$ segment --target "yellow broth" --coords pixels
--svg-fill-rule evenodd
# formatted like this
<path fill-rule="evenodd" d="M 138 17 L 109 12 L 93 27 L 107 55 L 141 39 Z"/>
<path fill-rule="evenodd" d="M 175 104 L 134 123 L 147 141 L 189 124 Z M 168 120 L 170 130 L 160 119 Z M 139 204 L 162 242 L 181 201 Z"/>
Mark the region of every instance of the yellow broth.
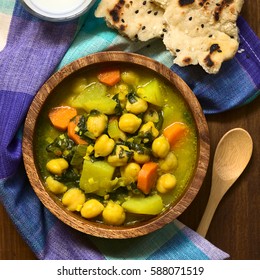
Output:
<path fill-rule="evenodd" d="M 173 123 L 178 122 L 185 124 L 188 129 L 188 133 L 178 141 L 171 149 L 176 157 L 178 162 L 177 167 L 169 172 L 175 176 L 177 183 L 173 189 L 165 193 L 159 193 L 154 185 L 149 194 L 143 194 L 140 190 L 136 189 L 136 184 L 131 184 L 131 187 L 123 185 L 104 194 L 90 193 L 85 193 L 86 200 L 93 198 L 98 200 L 106 206 L 109 201 L 114 199 L 120 205 L 131 196 L 149 197 L 157 193 L 162 199 L 164 208 L 160 211 L 165 211 L 169 205 L 174 204 L 180 199 L 192 176 L 196 165 L 197 153 L 197 140 L 196 131 L 193 118 L 187 106 L 182 97 L 175 88 L 164 79 L 155 73 L 149 70 L 128 65 L 116 65 L 120 70 L 121 76 L 121 80 L 113 86 L 108 86 L 101 83 L 97 78 L 100 69 L 94 69 L 87 71 L 82 71 L 70 76 L 57 86 L 49 97 L 41 112 L 37 121 L 35 140 L 34 146 L 39 170 L 45 182 L 47 177 L 51 176 L 59 181 L 61 176 L 54 175 L 46 168 L 46 164 L 52 159 L 57 158 L 57 156 L 47 151 L 46 147 L 50 145 L 54 140 L 62 134 L 67 134 L 67 131 L 61 131 L 53 126 L 49 119 L 48 114 L 52 108 L 62 106 L 71 106 L 77 104 L 80 95 L 86 89 L 91 91 L 92 86 L 101 85 L 102 90 L 105 90 L 105 97 L 113 98 L 121 90 L 127 88 L 128 93 L 133 91 L 136 95 L 146 99 L 141 89 L 153 81 L 155 81 L 160 90 L 159 99 L 151 102 L 159 104 L 152 104 L 147 101 L 148 106 L 154 108 L 162 113 L 163 121 L 159 131 L 160 136 L 165 128 Z M 125 211 L 126 218 L 123 224 L 130 224 L 151 218 L 155 214 L 138 214 Z M 78 176 L 77 180 L 72 179 L 60 180 L 69 189 L 74 187 L 79 188 L 79 182 L 82 170 L 82 166 L 77 168 Z M 85 114 L 89 116 L 89 113 L 80 105 L 77 109 L 78 114 Z M 115 167 L 113 179 L 120 177 L 119 167 Z M 100 214 L 91 220 L 95 221 L 103 222 L 102 214 Z M 129 139 L 139 133 L 138 132 L 131 134 L 125 133 Z M 115 114 L 108 113 L 108 119 L 111 119 Z M 58 199 L 62 199 L 63 194 L 57 194 Z M 153 161 L 158 162 L 160 159 L 152 157 Z M 161 172 L 160 167 L 157 171 L 159 175 L 165 172 Z M 126 109 L 124 108 L 122 114 L 126 113 Z M 106 156 L 101 159 L 106 161 Z M 142 118 L 142 125 L 145 121 Z M 122 79 L 123 74 L 126 79 Z M 130 72 L 130 78 L 127 76 Z M 107 133 L 106 129 L 103 134 Z M 97 106 L 96 110 L 100 110 Z"/>

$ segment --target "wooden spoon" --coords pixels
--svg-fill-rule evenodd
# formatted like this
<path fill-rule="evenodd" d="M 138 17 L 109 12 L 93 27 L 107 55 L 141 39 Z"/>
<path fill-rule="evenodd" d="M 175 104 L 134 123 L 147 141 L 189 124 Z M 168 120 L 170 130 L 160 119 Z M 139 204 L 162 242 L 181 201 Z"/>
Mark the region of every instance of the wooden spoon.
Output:
<path fill-rule="evenodd" d="M 222 198 L 228 190 L 242 173 L 247 165 L 251 157 L 253 148 L 253 142 L 251 137 L 248 132 L 241 128 L 236 128 L 229 131 L 222 137 L 217 146 L 213 162 L 212 183 L 211 190 L 208 202 L 204 213 L 200 223 L 198 227 L 197 232 L 204 237 L 205 237 L 214 214 L 217 207 Z"/>

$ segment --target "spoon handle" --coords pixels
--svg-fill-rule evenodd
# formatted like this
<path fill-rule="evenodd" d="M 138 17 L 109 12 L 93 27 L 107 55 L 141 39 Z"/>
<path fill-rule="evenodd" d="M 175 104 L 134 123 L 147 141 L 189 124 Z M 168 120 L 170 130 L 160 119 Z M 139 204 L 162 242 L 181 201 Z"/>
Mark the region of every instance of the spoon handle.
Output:
<path fill-rule="evenodd" d="M 207 233 L 209 226 L 213 217 L 217 207 L 221 199 L 221 197 L 212 195 L 210 195 L 207 205 L 201 220 L 199 225 L 197 231 L 201 236 L 205 237 Z"/>

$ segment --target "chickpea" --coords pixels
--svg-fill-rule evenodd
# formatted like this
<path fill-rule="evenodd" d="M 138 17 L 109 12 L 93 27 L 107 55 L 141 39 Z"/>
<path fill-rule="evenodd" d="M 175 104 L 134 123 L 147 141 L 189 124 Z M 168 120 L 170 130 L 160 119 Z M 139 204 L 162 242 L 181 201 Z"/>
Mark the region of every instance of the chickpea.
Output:
<path fill-rule="evenodd" d="M 112 201 L 109 201 L 107 205 L 104 209 L 102 214 L 104 223 L 111 225 L 118 226 L 123 224 L 126 216 L 124 210 L 122 206 Z"/>
<path fill-rule="evenodd" d="M 57 159 L 53 159 L 47 162 L 46 166 L 47 170 L 53 174 L 57 175 L 61 175 L 69 166 L 68 162 L 65 159 L 61 158 L 55 158 Z"/>
<path fill-rule="evenodd" d="M 165 158 L 169 152 L 170 150 L 170 145 L 167 139 L 162 135 L 161 135 L 153 141 L 152 146 L 152 152 L 155 157 L 161 158 Z"/>
<path fill-rule="evenodd" d="M 67 192 L 67 187 L 63 184 L 60 182 L 54 179 L 53 177 L 49 176 L 48 176 L 46 180 L 46 183 L 47 187 L 52 193 L 57 194 L 61 194 L 65 192 L 66 190 Z"/>
<path fill-rule="evenodd" d="M 139 131 L 139 134 L 141 134 L 145 136 L 147 134 L 151 134 L 153 138 L 154 138 L 158 137 L 159 133 L 159 132 L 156 128 L 153 122 L 151 121 L 148 122 L 142 125 Z"/>
<path fill-rule="evenodd" d="M 101 214 L 104 209 L 104 208 L 103 204 L 96 199 L 91 199 L 87 201 L 86 201 L 81 209 L 81 213 L 82 217 L 89 219 L 96 217 Z"/>
<path fill-rule="evenodd" d="M 119 120 L 119 128 L 123 131 L 131 134 L 136 132 L 139 128 L 142 122 L 142 120 L 135 115 L 131 113 L 126 113 L 121 116 Z"/>
<path fill-rule="evenodd" d="M 149 162 L 150 160 L 150 156 L 147 154 L 141 153 L 134 151 L 133 158 L 135 161 L 136 162 L 140 164 L 144 164 L 145 162 Z"/>
<path fill-rule="evenodd" d="M 109 135 L 103 134 L 96 140 L 94 147 L 95 153 L 95 157 L 99 157 L 100 156 L 104 157 L 109 155 L 113 150 L 115 145 L 115 141 L 112 139 L 107 136 Z"/>
<path fill-rule="evenodd" d="M 107 126 L 108 121 L 108 117 L 106 115 L 95 110 L 93 111 L 91 111 L 90 115 L 87 120 L 87 128 L 89 132 L 93 134 L 94 137 L 98 137 L 103 133 Z"/>
<path fill-rule="evenodd" d="M 168 173 L 161 175 L 157 181 L 156 187 L 159 193 L 165 193 L 173 189 L 176 185 L 177 181 L 176 182 L 176 178 L 173 174 Z"/>
<path fill-rule="evenodd" d="M 137 181 L 137 177 L 139 172 L 141 169 L 140 165 L 134 162 L 132 162 L 121 168 L 121 176 L 123 177 L 126 184 L 131 184 L 129 183 L 135 182 Z"/>
<path fill-rule="evenodd" d="M 86 198 L 84 192 L 77 188 L 71 188 L 65 192 L 62 198 L 62 202 L 64 206 L 66 206 L 68 210 L 73 211 L 80 211 L 82 207 L 85 202 Z"/>
<path fill-rule="evenodd" d="M 146 111 L 148 107 L 148 103 L 144 100 L 139 97 L 135 97 L 134 100 L 134 102 L 129 101 L 129 99 L 127 100 L 126 105 L 126 110 L 131 113 L 135 114 L 139 114 L 144 112 Z"/>
<path fill-rule="evenodd" d="M 167 156 L 163 159 L 159 160 L 159 165 L 161 170 L 165 172 L 168 172 L 173 170 L 177 168 L 178 162 L 176 155 L 172 152 L 169 152 Z"/>
<path fill-rule="evenodd" d="M 132 157 L 133 152 L 131 151 L 130 150 L 127 146 L 123 145 L 116 145 L 115 152 L 115 154 L 110 154 L 107 159 L 108 163 L 112 165 L 113 166 L 123 166 L 127 164 L 129 162 Z"/>

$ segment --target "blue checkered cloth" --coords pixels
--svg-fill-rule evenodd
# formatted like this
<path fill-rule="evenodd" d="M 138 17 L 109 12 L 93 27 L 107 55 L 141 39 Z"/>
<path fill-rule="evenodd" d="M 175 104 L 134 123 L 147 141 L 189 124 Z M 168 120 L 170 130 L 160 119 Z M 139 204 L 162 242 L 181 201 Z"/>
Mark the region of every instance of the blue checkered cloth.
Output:
<path fill-rule="evenodd" d="M 251 101 L 258 96 L 260 81 L 260 41 L 244 20 L 240 16 L 238 23 L 240 30 L 240 48 L 235 58 L 224 63 L 218 75 L 207 75 L 198 65 L 182 68 L 172 64 L 172 57 L 165 49 L 161 41 L 157 40 L 149 43 L 131 42 L 113 30 L 108 29 L 103 19 L 98 19 L 94 17 L 95 6 L 84 16 L 79 19 L 63 23 L 56 23 L 46 22 L 34 17 L 24 10 L 19 1 L 9 0 L 2 0 L 0 4 L 0 23 L 1 27 L 0 40 L 0 136 L 0 200 L 20 233 L 35 254 L 40 259 L 66 259 L 70 260 L 85 259 L 89 260 L 108 259 L 129 259 L 138 260 L 153 259 L 157 260 L 164 259 L 177 260 L 226 259 L 229 255 L 218 248 L 189 228 L 176 220 L 163 228 L 149 235 L 128 240 L 110 240 L 88 236 L 69 227 L 60 221 L 43 206 L 32 189 L 26 175 L 22 159 L 22 130 L 25 117 L 33 98 L 41 86 L 50 76 L 53 72 L 70 62 L 76 59 L 91 53 L 106 50 L 121 50 L 143 54 L 155 59 L 169 67 L 183 78 L 187 82 L 198 98 L 206 115 L 222 112 L 240 106 Z"/>

